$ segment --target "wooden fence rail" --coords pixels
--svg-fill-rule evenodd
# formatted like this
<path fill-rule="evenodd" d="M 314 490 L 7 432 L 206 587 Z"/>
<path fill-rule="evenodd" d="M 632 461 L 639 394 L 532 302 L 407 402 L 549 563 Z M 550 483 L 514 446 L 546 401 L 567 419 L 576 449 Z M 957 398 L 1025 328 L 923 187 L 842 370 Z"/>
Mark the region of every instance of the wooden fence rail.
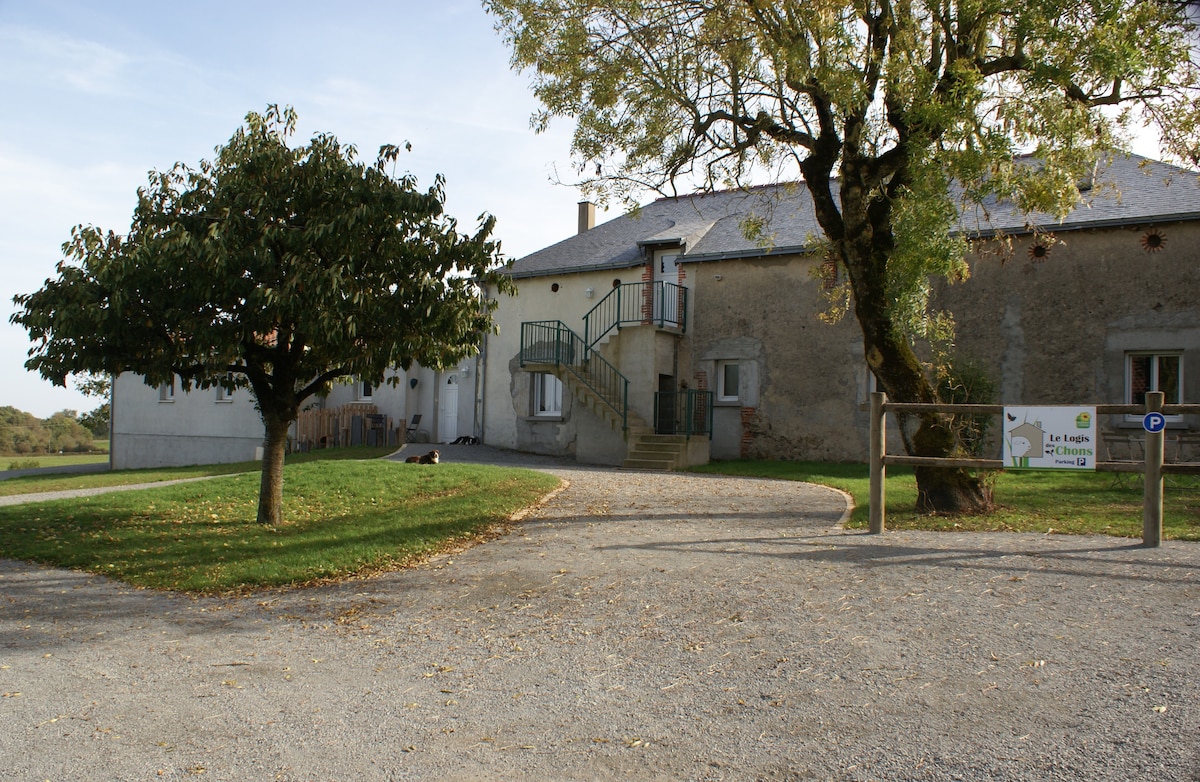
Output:
<path fill-rule="evenodd" d="M 296 425 L 296 449 L 306 451 L 314 448 L 337 447 L 356 445 L 399 445 L 403 443 L 404 419 L 397 424 L 391 417 L 380 414 L 374 405 L 362 404 L 352 404 L 333 408 L 304 410 L 299 414 Z"/>
<path fill-rule="evenodd" d="M 885 489 L 886 467 L 892 465 L 998 470 L 1006 467 L 1002 459 L 920 457 L 886 454 L 886 414 L 936 412 L 981 415 L 1003 415 L 1004 405 L 890 403 L 883 392 L 872 392 L 871 398 L 869 511 L 869 532 L 875 535 L 885 530 Z M 1200 462 L 1164 464 L 1165 440 L 1164 431 L 1147 432 L 1143 460 L 1113 461 L 1096 461 L 1097 472 L 1143 473 L 1143 545 L 1149 548 L 1161 545 L 1164 474 L 1200 476 Z M 1170 415 L 1200 415 L 1200 404 L 1165 405 L 1163 392 L 1148 392 L 1144 406 L 1107 404 L 1095 406 L 1097 415 L 1144 415 L 1154 412 Z"/>

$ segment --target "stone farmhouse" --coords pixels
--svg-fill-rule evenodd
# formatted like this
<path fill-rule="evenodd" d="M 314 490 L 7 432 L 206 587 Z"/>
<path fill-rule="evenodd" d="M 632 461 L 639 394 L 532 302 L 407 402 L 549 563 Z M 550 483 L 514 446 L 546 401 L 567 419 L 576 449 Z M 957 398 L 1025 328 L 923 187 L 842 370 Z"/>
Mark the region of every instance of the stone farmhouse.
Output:
<path fill-rule="evenodd" d="M 813 252 L 817 226 L 805 186 L 794 184 L 661 199 L 598 226 L 592 204 L 580 203 L 576 235 L 510 264 L 520 295 L 498 297 L 497 334 L 485 337 L 477 357 L 446 373 L 414 367 L 394 386 L 372 388 L 349 382 L 312 406 L 340 416 L 317 435 L 295 429 L 292 443 L 304 447 L 410 437 L 437 443 L 472 434 L 492 446 L 575 458 L 579 462 L 662 468 L 731 457 L 865 461 L 868 436 L 867 399 L 874 386 L 853 317 L 831 324 L 820 319 L 838 271 Z M 1141 403 L 1147 390 L 1165 391 L 1168 404 L 1200 402 L 1200 174 L 1134 156 L 1119 156 L 1100 166 L 1080 205 L 1064 221 L 1021 215 L 1009 204 L 985 203 L 961 214 L 960 230 L 971 240 L 968 281 L 939 287 L 935 301 L 955 315 L 957 352 L 982 366 L 998 385 L 1000 403 L 1025 405 Z M 114 384 L 112 462 L 118 468 L 252 459 L 264 436 L 250 392 L 192 391 L 148 387 L 135 375 L 121 375 Z M 1110 432 L 1137 431 L 1141 421 L 1112 416 L 1099 425 Z M 1170 419 L 1171 432 L 1200 429 L 1200 417 Z M 761 225 L 760 238 L 747 239 L 747 219 Z"/>
<path fill-rule="evenodd" d="M 851 315 L 832 325 L 821 319 L 837 271 L 812 252 L 818 226 L 804 185 L 783 185 L 663 199 L 597 226 L 592 205 L 580 204 L 578 234 L 510 265 L 520 296 L 499 300 L 499 334 L 486 340 L 482 408 L 483 440 L 494 446 L 573 457 L 582 462 L 657 467 L 732 458 L 865 461 L 868 444 L 867 396 L 874 389 L 857 324 Z M 983 204 L 961 215 L 960 229 L 971 241 L 969 281 L 940 287 L 935 300 L 957 318 L 956 351 L 987 369 L 1004 404 L 1037 405 L 1142 402 L 1146 390 L 1163 390 L 1169 403 L 1200 402 L 1200 182 L 1196 173 L 1137 157 L 1120 156 L 1099 166 L 1081 204 L 1062 222 L 1041 215 L 1039 225 L 1004 202 Z M 1112 431 L 1140 426 L 1140 418 L 1100 422 Z M 1171 428 L 1196 428 L 1200 421 L 1182 416 L 1169 422 Z M 762 226 L 761 239 L 746 238 L 748 217 Z"/>

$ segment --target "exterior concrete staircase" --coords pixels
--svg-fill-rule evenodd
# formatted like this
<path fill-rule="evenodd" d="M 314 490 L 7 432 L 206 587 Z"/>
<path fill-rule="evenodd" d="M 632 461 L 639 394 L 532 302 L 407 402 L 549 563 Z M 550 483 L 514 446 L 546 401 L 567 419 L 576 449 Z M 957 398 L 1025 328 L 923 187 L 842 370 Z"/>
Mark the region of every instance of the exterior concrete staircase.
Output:
<path fill-rule="evenodd" d="M 628 406 L 628 379 L 597 351 L 587 346 L 581 338 L 559 321 L 522 322 L 521 351 L 521 366 L 528 371 L 549 373 L 559 378 L 573 397 L 609 428 L 621 434 L 626 446 L 626 457 L 622 463 L 626 468 L 668 470 L 687 466 L 696 455 L 686 435 L 660 435 Z M 702 458 L 707 461 L 707 452 Z"/>
<path fill-rule="evenodd" d="M 671 470 L 686 466 L 687 452 L 686 438 L 682 435 L 661 435 L 654 432 L 653 428 L 644 425 L 635 427 L 631 422 L 628 434 L 628 454 L 622 466 L 628 468 L 651 470 Z"/>
<path fill-rule="evenodd" d="M 594 389 L 594 384 L 589 373 L 585 372 L 578 374 L 553 365 L 545 365 L 542 369 L 557 376 L 577 400 L 613 430 L 620 431 L 624 423 L 619 412 Z M 645 426 L 644 420 L 629 410 L 626 414 L 629 427 L 638 424 Z"/>
<path fill-rule="evenodd" d="M 631 410 L 627 414 L 625 438 L 628 446 L 627 456 L 621 466 L 632 469 L 669 470 L 686 466 L 687 442 L 683 435 L 660 435 L 636 413 Z M 581 378 L 570 372 L 563 372 L 552 366 L 546 366 L 547 371 L 552 371 L 561 379 L 578 402 L 582 404 L 615 431 L 620 431 L 623 421 L 614 408 L 604 400 Z"/>

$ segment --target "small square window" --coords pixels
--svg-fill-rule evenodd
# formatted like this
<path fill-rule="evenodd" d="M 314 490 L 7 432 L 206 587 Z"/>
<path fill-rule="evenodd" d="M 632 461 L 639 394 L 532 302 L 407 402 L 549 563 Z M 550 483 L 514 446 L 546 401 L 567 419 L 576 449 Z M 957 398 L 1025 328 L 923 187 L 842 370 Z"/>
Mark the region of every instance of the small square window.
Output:
<path fill-rule="evenodd" d="M 358 401 L 371 401 L 373 398 L 373 384 L 364 381 L 359 384 L 358 391 Z"/>
<path fill-rule="evenodd" d="M 740 400 L 740 364 L 736 362 L 717 362 L 717 381 L 716 402 L 735 402 Z"/>
<path fill-rule="evenodd" d="M 160 402 L 173 402 L 175 397 L 175 381 L 173 377 L 169 382 L 160 384 L 158 388 Z"/>

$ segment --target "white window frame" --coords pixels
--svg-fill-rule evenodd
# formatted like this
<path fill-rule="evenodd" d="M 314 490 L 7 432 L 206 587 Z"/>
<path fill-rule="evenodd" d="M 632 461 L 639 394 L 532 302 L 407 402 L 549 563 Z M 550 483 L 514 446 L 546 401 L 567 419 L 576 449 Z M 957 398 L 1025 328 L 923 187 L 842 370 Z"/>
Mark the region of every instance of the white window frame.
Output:
<path fill-rule="evenodd" d="M 175 380 L 173 376 L 170 381 L 160 384 L 158 388 L 159 394 L 159 403 L 173 403 L 175 400 Z"/>
<path fill-rule="evenodd" d="M 556 376 L 550 373 L 531 373 L 531 414 L 535 417 L 562 417 L 562 405 L 563 385 L 561 380 Z"/>
<path fill-rule="evenodd" d="M 1178 398 L 1164 398 L 1164 404 L 1181 404 L 1185 398 L 1184 379 L 1184 356 L 1182 350 L 1144 350 L 1144 351 L 1127 351 L 1124 360 L 1124 404 L 1137 404 L 1133 398 L 1133 359 L 1150 357 L 1150 375 L 1148 392 L 1161 390 L 1159 374 L 1159 358 L 1174 358 L 1178 360 Z M 1166 420 L 1177 421 L 1182 420 L 1182 416 L 1168 415 Z M 1141 420 L 1141 414 L 1128 416 L 1128 420 Z"/>
<path fill-rule="evenodd" d="M 233 395 L 234 391 L 227 389 L 223 386 L 219 384 L 216 387 L 216 396 L 215 400 L 217 403 L 228 404 L 234 402 Z M 227 379 L 232 381 L 233 373 L 230 371 L 227 375 Z"/>
<path fill-rule="evenodd" d="M 357 401 L 362 402 L 373 402 L 374 385 L 365 381 L 359 381 L 356 386 L 357 394 Z"/>
<path fill-rule="evenodd" d="M 720 403 L 735 403 L 741 401 L 740 387 L 742 371 L 742 361 L 717 361 L 716 366 L 716 387 L 715 402 Z M 726 386 L 727 381 L 726 370 L 731 367 L 736 369 L 738 387 L 731 391 Z"/>

